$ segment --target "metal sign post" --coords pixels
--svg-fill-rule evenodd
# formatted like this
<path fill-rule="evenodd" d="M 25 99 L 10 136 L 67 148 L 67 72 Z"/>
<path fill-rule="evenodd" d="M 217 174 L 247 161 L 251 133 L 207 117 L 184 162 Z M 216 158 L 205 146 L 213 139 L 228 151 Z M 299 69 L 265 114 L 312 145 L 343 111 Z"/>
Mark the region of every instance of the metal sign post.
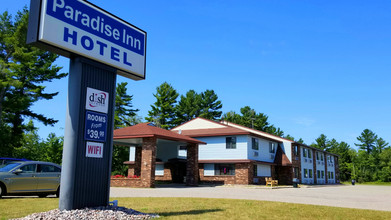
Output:
<path fill-rule="evenodd" d="M 114 116 L 115 88 L 117 74 L 136 80 L 145 79 L 146 41 L 146 32 L 130 24 L 87 1 L 77 0 L 31 0 L 27 42 L 70 58 L 66 122 L 63 153 L 59 209 L 65 210 L 108 205 L 109 199 Z"/>

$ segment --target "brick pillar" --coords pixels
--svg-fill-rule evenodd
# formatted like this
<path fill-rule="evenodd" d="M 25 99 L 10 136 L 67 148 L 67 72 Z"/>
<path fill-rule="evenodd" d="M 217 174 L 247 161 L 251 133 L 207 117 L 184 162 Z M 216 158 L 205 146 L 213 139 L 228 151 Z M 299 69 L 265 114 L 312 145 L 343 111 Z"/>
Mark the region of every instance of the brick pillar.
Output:
<path fill-rule="evenodd" d="M 141 146 L 139 147 L 135 147 L 135 158 L 134 171 L 134 175 L 139 176 L 141 176 L 141 158 L 142 148 Z"/>
<path fill-rule="evenodd" d="M 143 187 L 149 187 L 151 188 L 155 186 L 155 177 L 156 149 L 156 143 L 157 141 L 155 137 L 150 137 L 152 138 L 143 138 L 142 148 L 141 153 L 141 179 Z"/>
<path fill-rule="evenodd" d="M 187 154 L 186 173 L 186 185 L 192 186 L 196 186 L 198 185 L 199 177 L 198 157 L 198 144 L 188 144 L 187 147 Z"/>
<path fill-rule="evenodd" d="M 313 171 L 314 169 L 313 174 L 314 180 L 314 184 L 317 184 L 317 177 L 318 179 L 317 174 L 317 168 L 316 164 L 317 166 L 316 161 L 317 163 L 316 158 L 316 152 L 317 154 L 316 150 L 313 149 L 312 152 L 313 150 L 312 156 L 313 154 Z"/>
<path fill-rule="evenodd" d="M 236 164 L 235 165 L 235 184 L 242 184 L 247 185 L 251 183 L 253 181 L 249 181 L 249 179 L 252 175 L 250 174 L 254 171 L 250 171 L 251 165 L 251 163 L 238 163 Z"/>
<path fill-rule="evenodd" d="M 133 175 L 134 177 L 135 173 L 134 170 L 135 172 L 134 166 L 135 168 L 134 164 L 128 164 L 128 171 L 127 175 L 132 177 Z"/>

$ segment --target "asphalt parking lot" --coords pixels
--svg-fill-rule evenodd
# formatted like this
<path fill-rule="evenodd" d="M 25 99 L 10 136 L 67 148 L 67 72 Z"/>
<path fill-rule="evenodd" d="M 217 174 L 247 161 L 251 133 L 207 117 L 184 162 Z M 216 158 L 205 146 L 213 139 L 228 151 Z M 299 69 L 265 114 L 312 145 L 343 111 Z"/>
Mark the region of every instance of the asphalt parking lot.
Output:
<path fill-rule="evenodd" d="M 247 199 L 252 200 L 273 201 L 295 203 L 319 205 L 376 210 L 391 211 L 391 186 L 354 185 L 356 186 L 344 185 L 337 185 L 317 186 L 297 188 L 285 187 L 271 188 L 251 186 L 211 186 L 189 187 L 181 185 L 159 185 L 155 188 L 128 188 L 112 187 L 110 191 L 110 197 L 189 197 L 212 198 Z"/>

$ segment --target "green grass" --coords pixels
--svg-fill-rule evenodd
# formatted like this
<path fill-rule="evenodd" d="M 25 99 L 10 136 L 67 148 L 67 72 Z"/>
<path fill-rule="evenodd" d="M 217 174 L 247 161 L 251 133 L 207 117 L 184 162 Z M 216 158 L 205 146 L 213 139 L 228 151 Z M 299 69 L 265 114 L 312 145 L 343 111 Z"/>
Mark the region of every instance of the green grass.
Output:
<path fill-rule="evenodd" d="M 159 214 L 162 219 L 339 219 L 343 220 L 350 219 L 391 219 L 391 212 L 366 210 L 309 205 L 296 204 L 276 202 L 271 202 L 248 200 L 218 199 L 192 198 L 111 198 L 111 200 L 118 199 L 119 206 L 123 206 L 147 213 L 152 213 Z M 58 199 L 54 198 L 9 198 L 0 200 L 0 213 L 1 219 L 5 219 L 23 217 L 33 213 L 47 211 L 58 207 Z"/>
<path fill-rule="evenodd" d="M 354 184 L 359 185 L 374 185 L 387 186 L 391 186 L 391 182 L 371 182 L 357 183 L 357 182 Z M 343 182 L 340 183 L 346 185 L 351 185 L 351 182 L 347 181 Z"/>

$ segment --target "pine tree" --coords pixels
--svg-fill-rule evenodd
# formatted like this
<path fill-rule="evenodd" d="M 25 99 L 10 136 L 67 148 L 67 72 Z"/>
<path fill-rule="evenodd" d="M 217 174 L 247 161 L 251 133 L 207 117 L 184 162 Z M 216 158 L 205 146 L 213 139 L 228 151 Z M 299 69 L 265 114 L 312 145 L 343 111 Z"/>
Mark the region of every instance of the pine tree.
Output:
<path fill-rule="evenodd" d="M 148 117 L 144 118 L 150 122 L 154 122 L 157 126 L 165 129 L 169 129 L 175 126 L 175 111 L 177 100 L 176 100 L 179 95 L 175 89 L 171 85 L 165 82 L 158 87 L 157 86 L 157 91 L 154 95 L 156 102 L 151 106 L 152 110 L 148 112 Z"/>
<path fill-rule="evenodd" d="M 12 138 L 12 142 L 1 142 L 1 148 L 8 149 L 9 154 L 12 154 L 13 148 L 20 146 L 26 126 L 23 122 L 27 118 L 36 120 L 41 122 L 45 125 L 54 125 L 58 120 L 46 117 L 42 114 L 34 112 L 30 109 L 34 103 L 42 99 L 49 100 L 58 94 L 58 92 L 52 93 L 44 93 L 45 87 L 42 83 L 65 77 L 67 74 L 63 73 L 59 74 L 61 68 L 52 63 L 57 59 L 58 55 L 45 51 L 39 49 L 30 45 L 26 45 L 26 39 L 28 20 L 28 12 L 26 8 L 16 14 L 14 19 L 9 15 L 7 11 L 0 15 L 0 108 L 1 112 L 0 117 L 0 121 L 1 129 L 11 129 L 8 131 L 2 130 L 1 133 L 9 133 Z"/>
<path fill-rule="evenodd" d="M 375 147 L 375 143 L 378 137 L 377 136 L 375 133 L 368 129 L 365 129 L 358 138 L 356 139 L 362 143 L 355 144 L 355 145 L 360 147 L 360 149 L 362 149 L 366 151 L 369 154 L 373 151 Z"/>
<path fill-rule="evenodd" d="M 127 89 L 126 87 L 128 83 L 127 82 L 117 83 L 116 92 L 115 107 L 114 128 L 116 129 L 121 127 L 130 126 L 136 124 L 134 120 L 139 109 L 132 109 L 133 105 L 132 104 L 133 96 L 127 94 Z"/>
<path fill-rule="evenodd" d="M 199 116 L 200 116 L 201 108 L 201 95 L 197 93 L 193 90 L 189 90 L 184 97 L 182 94 L 176 108 L 176 112 L 175 125 L 179 125 L 186 122 L 191 120 Z"/>
<path fill-rule="evenodd" d="M 207 91 L 201 93 L 201 97 L 200 108 L 200 114 L 199 116 L 203 118 L 213 120 L 217 120 L 221 117 L 222 113 L 223 112 L 219 110 L 222 108 L 222 103 L 218 98 L 217 94 L 215 94 L 214 90 L 205 90 Z"/>

